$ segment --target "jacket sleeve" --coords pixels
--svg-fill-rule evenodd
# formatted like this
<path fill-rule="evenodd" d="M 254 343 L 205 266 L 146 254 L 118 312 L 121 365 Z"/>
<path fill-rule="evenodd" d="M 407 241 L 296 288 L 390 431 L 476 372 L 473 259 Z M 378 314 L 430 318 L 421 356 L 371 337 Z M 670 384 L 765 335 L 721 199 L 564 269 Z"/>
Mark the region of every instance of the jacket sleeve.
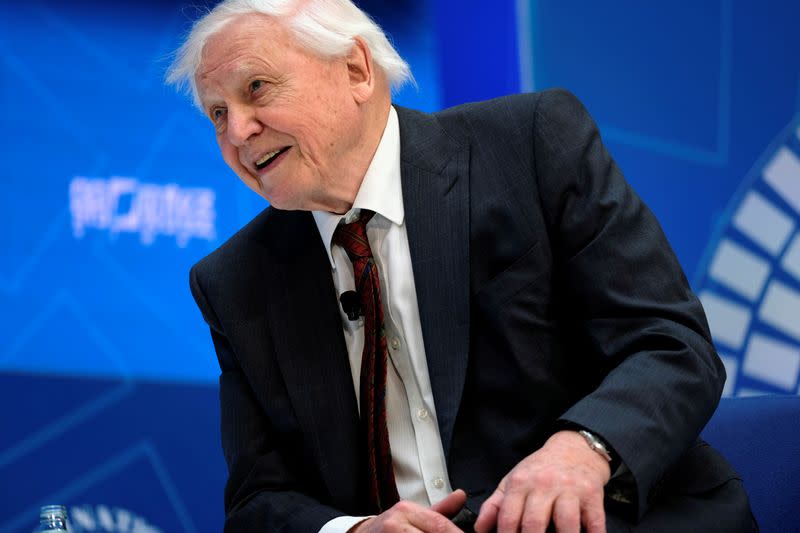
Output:
<path fill-rule="evenodd" d="M 217 317 L 205 296 L 198 267 L 194 266 L 190 274 L 190 289 L 209 327 L 221 370 L 219 383 L 222 445 L 228 469 L 228 479 L 225 490 L 225 532 L 254 531 L 319 531 L 324 524 L 343 513 L 319 502 L 298 490 L 295 485 L 296 474 L 285 460 L 271 438 L 274 433 L 268 420 L 260 409 L 249 385 L 237 363 L 237 359 Z"/>
<path fill-rule="evenodd" d="M 595 356 L 611 362 L 612 369 L 595 390 L 580 400 L 564 413 L 561 421 L 586 427 L 606 440 L 630 470 L 635 481 L 639 517 L 646 511 L 647 504 L 665 471 L 690 447 L 716 408 L 725 378 L 724 368 L 713 347 L 703 309 L 690 288 L 680 266 L 655 217 L 628 184 L 603 145 L 595 123 L 577 99 L 567 91 L 548 91 L 539 98 L 534 121 L 534 158 L 536 175 L 559 276 L 571 303 L 571 315 Z"/>

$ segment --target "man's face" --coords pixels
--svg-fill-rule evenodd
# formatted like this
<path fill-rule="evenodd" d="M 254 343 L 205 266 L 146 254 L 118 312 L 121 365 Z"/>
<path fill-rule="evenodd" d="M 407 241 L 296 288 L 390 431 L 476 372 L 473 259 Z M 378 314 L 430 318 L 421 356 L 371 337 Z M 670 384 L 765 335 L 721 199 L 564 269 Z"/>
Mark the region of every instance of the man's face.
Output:
<path fill-rule="evenodd" d="M 364 121 L 353 93 L 346 60 L 321 58 L 299 47 L 284 26 L 265 16 L 251 14 L 237 18 L 209 40 L 204 49 L 202 62 L 196 77 L 199 95 L 205 112 L 215 125 L 217 138 L 224 160 L 249 187 L 280 209 L 320 209 L 334 211 L 352 152 L 356 151 Z"/>

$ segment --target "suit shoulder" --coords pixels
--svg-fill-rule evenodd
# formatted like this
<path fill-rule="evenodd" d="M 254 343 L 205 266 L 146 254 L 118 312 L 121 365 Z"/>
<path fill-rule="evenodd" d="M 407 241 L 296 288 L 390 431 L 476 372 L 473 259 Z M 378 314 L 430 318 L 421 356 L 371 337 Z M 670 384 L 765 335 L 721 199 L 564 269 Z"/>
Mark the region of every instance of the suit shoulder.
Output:
<path fill-rule="evenodd" d="M 252 272 L 256 263 L 260 268 L 269 270 L 273 262 L 284 262 L 298 252 L 298 248 L 309 246 L 313 239 L 319 235 L 312 214 L 306 211 L 286 211 L 268 207 L 239 230 L 215 250 L 195 264 L 192 269 L 204 279 L 210 277 L 216 280 L 223 280 L 231 277 L 239 279 Z M 270 273 L 262 271 L 258 275 L 267 275 Z"/>
<path fill-rule="evenodd" d="M 523 93 L 504 96 L 484 101 L 468 103 L 449 108 L 434 114 L 445 130 L 453 136 L 458 136 L 460 132 L 469 131 L 473 136 L 484 137 L 489 139 L 506 138 L 510 135 L 527 139 L 540 114 L 550 115 L 555 114 L 573 115 L 586 112 L 577 97 L 566 89 L 557 88 L 531 93 Z"/>
<path fill-rule="evenodd" d="M 265 226 L 269 224 L 272 208 L 267 208 L 212 252 L 192 266 L 189 273 L 189 288 L 205 320 L 214 331 L 222 332 L 221 322 L 215 311 L 213 303 L 222 295 L 230 292 L 228 280 L 236 280 L 234 275 L 239 258 L 248 253 L 247 243 Z"/>
<path fill-rule="evenodd" d="M 268 207 L 230 237 L 216 249 L 196 263 L 191 269 L 193 278 L 216 281 L 223 280 L 241 271 L 252 259 L 254 254 L 269 255 L 270 235 L 276 233 L 281 233 L 280 227 L 286 225 L 286 218 L 290 218 L 291 212 L 284 212 Z"/>
<path fill-rule="evenodd" d="M 511 94 L 482 101 L 472 102 L 454 106 L 436 113 L 436 115 L 443 118 L 453 114 L 480 115 L 484 114 L 493 115 L 500 109 L 509 109 L 520 112 L 527 110 L 535 109 L 540 105 L 551 107 L 570 107 L 581 106 L 580 100 L 570 91 L 564 88 L 553 88 L 535 92 Z"/>

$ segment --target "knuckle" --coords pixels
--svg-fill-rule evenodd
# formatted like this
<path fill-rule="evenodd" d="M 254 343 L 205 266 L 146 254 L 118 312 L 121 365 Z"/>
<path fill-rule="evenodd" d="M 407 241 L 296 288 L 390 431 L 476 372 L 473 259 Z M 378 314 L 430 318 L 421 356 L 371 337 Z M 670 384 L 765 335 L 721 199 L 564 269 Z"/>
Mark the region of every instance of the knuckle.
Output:
<path fill-rule="evenodd" d="M 525 515 L 522 519 L 521 525 L 523 529 L 530 529 L 537 530 L 544 529 L 547 525 L 542 517 L 537 515 Z"/>
<path fill-rule="evenodd" d="M 599 529 L 605 526 L 605 520 L 597 519 L 596 519 L 589 521 L 587 524 L 588 527 L 594 529 Z"/>
<path fill-rule="evenodd" d="M 534 481 L 537 485 L 545 487 L 551 487 L 555 485 L 559 482 L 558 476 L 560 475 L 548 469 L 546 470 L 541 470 L 535 473 L 534 477 Z"/>
<path fill-rule="evenodd" d="M 516 531 L 518 525 L 517 521 L 514 517 L 510 516 L 501 516 L 498 520 L 498 528 L 502 530 L 509 531 Z"/>
<path fill-rule="evenodd" d="M 412 503 L 406 500 L 403 500 L 394 505 L 394 509 L 400 512 L 405 513 L 411 512 L 413 507 Z"/>
<path fill-rule="evenodd" d="M 499 490 L 495 490 L 493 494 L 482 504 L 481 509 L 486 508 L 493 506 L 498 507 L 502 501 L 504 497 L 504 493 Z"/>
<path fill-rule="evenodd" d="M 605 520 L 605 516 L 603 512 L 594 513 L 590 516 L 586 517 L 586 523 L 587 527 L 592 528 L 600 528 L 604 527 L 606 522 Z"/>
<path fill-rule="evenodd" d="M 383 522 L 384 529 L 389 531 L 399 529 L 400 525 L 401 525 L 397 515 L 395 514 L 389 514 Z"/>
<path fill-rule="evenodd" d="M 527 473 L 521 470 L 514 470 L 509 476 L 507 481 L 509 487 L 514 488 L 521 486 L 526 484 L 529 478 Z"/>
<path fill-rule="evenodd" d="M 557 517 L 560 522 L 564 522 L 569 524 L 573 524 L 578 522 L 580 518 L 579 512 L 575 509 L 569 508 L 571 509 L 564 510 L 558 513 Z"/>

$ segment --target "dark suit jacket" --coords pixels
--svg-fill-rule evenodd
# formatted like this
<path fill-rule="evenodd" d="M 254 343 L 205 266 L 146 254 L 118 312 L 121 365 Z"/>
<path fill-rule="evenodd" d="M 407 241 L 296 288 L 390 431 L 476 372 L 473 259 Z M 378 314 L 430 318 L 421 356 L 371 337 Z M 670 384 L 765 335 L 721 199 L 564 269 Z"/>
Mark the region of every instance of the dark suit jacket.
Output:
<path fill-rule="evenodd" d="M 729 466 L 707 446 L 692 444 L 718 403 L 725 372 L 713 348 L 704 314 L 655 218 L 626 182 L 604 147 L 594 123 L 579 102 L 565 91 L 551 91 L 462 106 L 431 115 L 399 108 L 403 198 L 425 347 L 440 431 L 452 486 L 465 489 L 474 512 L 516 462 L 537 449 L 563 422 L 587 427 L 607 441 L 629 469 L 635 482 L 633 515 L 642 517 L 666 485 L 672 493 L 713 488 L 735 477 Z M 225 503 L 229 530 L 314 531 L 336 515 L 364 513 L 358 480 L 357 409 L 329 263 L 311 213 L 267 209 L 191 270 L 191 289 L 210 329 L 221 367 L 220 388 L 223 448 L 229 469 Z M 665 483 L 665 473 L 691 448 L 693 470 L 682 482 Z"/>

